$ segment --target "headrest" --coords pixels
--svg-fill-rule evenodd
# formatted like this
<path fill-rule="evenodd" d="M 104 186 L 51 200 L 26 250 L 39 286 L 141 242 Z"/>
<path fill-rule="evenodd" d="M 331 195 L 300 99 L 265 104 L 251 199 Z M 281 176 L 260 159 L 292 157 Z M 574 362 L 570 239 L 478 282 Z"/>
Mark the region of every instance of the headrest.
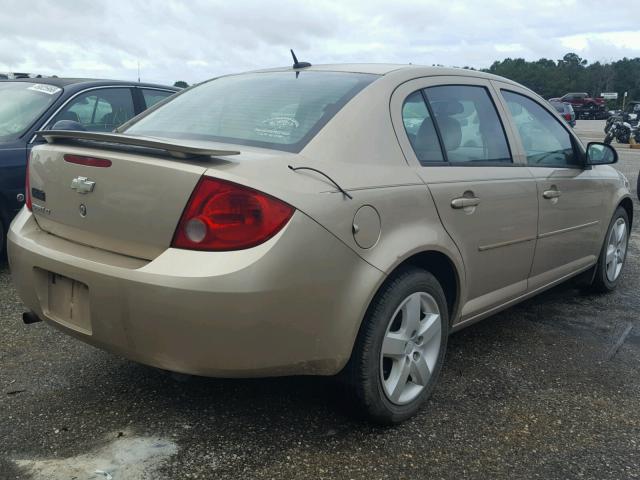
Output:
<path fill-rule="evenodd" d="M 464 107 L 460 101 L 454 100 L 447 100 L 445 101 L 437 101 L 432 103 L 432 107 L 436 115 L 449 116 L 459 114 L 464 112 Z"/>
<path fill-rule="evenodd" d="M 510 111 L 513 116 L 517 116 L 521 114 L 523 110 L 523 106 L 519 103 L 513 102 L 507 102 L 508 107 Z"/>
<path fill-rule="evenodd" d="M 453 118 L 444 116 L 437 119 L 438 123 L 445 147 L 449 151 L 454 150 L 460 147 L 462 136 L 462 130 L 459 122 Z"/>

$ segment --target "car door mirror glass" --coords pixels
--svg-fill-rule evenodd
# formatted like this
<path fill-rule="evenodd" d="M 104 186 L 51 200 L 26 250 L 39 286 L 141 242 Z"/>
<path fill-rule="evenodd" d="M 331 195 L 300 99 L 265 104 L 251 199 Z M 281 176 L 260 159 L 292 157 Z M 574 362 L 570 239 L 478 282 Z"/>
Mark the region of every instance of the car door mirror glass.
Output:
<path fill-rule="evenodd" d="M 58 130 L 79 131 L 86 131 L 86 129 L 81 123 L 71 120 L 58 120 L 51 128 L 51 130 Z"/>
<path fill-rule="evenodd" d="M 597 142 L 592 142 L 587 145 L 587 165 L 597 165 L 612 164 L 617 162 L 618 158 L 616 150 L 609 145 Z"/>

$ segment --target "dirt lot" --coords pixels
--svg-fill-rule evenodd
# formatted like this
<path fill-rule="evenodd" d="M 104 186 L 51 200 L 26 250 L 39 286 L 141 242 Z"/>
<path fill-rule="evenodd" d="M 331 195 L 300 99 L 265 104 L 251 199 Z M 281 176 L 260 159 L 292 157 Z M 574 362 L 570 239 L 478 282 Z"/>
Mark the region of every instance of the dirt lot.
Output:
<path fill-rule="evenodd" d="M 561 286 L 452 336 L 443 377 L 427 407 L 414 419 L 396 428 L 380 429 L 352 420 L 332 382 L 325 379 L 301 378 L 234 381 L 176 376 L 138 365 L 80 343 L 43 324 L 24 326 L 21 321 L 22 306 L 12 287 L 7 266 L 0 266 L 0 478 L 85 479 L 197 478 L 340 479 L 466 478 L 491 479 L 625 479 L 640 478 L 640 276 L 640 236 L 634 228 L 623 284 L 613 295 L 584 295 L 569 285 Z M 635 186 L 640 160 L 640 152 L 620 147 L 621 162 L 617 165 Z M 602 140 L 602 122 L 578 121 L 577 130 L 587 139 Z"/>

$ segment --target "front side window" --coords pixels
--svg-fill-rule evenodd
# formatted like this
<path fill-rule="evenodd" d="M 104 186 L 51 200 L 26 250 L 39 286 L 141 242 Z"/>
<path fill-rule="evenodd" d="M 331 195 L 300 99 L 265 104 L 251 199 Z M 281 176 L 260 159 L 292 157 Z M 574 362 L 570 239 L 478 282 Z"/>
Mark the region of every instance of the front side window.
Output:
<path fill-rule="evenodd" d="M 553 115 L 536 102 L 522 95 L 509 91 L 503 90 L 502 93 L 520 136 L 527 158 L 527 163 L 531 166 L 581 166 L 581 161 L 574 149 L 570 134 Z"/>
<path fill-rule="evenodd" d="M 483 86 L 448 85 L 426 88 L 425 93 L 431 107 L 446 153 L 447 160 L 452 163 L 471 163 L 476 162 L 511 163 L 512 159 L 503 127 L 494 104 L 491 99 L 488 92 Z"/>
<path fill-rule="evenodd" d="M 25 82 L 10 82 L 2 81 L 0 85 L 0 141 L 7 141 L 16 139 L 26 131 L 56 100 L 62 94 L 62 89 L 55 86 Z"/>
<path fill-rule="evenodd" d="M 130 88 L 112 88 L 91 90 L 77 96 L 58 113 L 50 123 L 51 127 L 59 120 L 70 120 L 80 123 L 87 131 L 102 132 L 111 132 L 134 116 L 134 108 Z"/>
<path fill-rule="evenodd" d="M 432 162 L 442 162 L 444 159 L 434 124 L 420 91 L 417 91 L 408 96 L 403 106 L 402 115 L 404 126 L 412 147 L 417 158 L 422 165 L 426 165 Z"/>
<path fill-rule="evenodd" d="M 128 134 L 183 139 L 190 139 L 258 146 L 280 150 L 297 152 L 356 94 L 376 79 L 378 75 L 336 72 L 303 71 L 299 72 L 271 72 L 236 75 L 218 78 L 202 84 L 183 93 L 137 121 L 124 131 Z"/>

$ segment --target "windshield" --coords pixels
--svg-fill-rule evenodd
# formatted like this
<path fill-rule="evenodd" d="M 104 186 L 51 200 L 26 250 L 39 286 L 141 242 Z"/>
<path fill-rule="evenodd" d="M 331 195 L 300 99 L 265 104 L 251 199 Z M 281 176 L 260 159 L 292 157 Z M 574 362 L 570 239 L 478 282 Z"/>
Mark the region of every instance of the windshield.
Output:
<path fill-rule="evenodd" d="M 0 142 L 15 139 L 22 135 L 58 97 L 63 89 L 50 85 L 38 84 L 26 82 L 9 82 L 1 81 L 0 86 Z"/>
<path fill-rule="evenodd" d="M 171 101 L 146 115 L 126 129 L 126 134 L 215 141 L 236 144 L 258 146 L 287 151 L 298 152 L 353 96 L 378 77 L 374 75 L 350 73 L 308 71 L 304 72 L 275 72 L 247 74 L 223 77 L 207 82 L 184 92 Z"/>

